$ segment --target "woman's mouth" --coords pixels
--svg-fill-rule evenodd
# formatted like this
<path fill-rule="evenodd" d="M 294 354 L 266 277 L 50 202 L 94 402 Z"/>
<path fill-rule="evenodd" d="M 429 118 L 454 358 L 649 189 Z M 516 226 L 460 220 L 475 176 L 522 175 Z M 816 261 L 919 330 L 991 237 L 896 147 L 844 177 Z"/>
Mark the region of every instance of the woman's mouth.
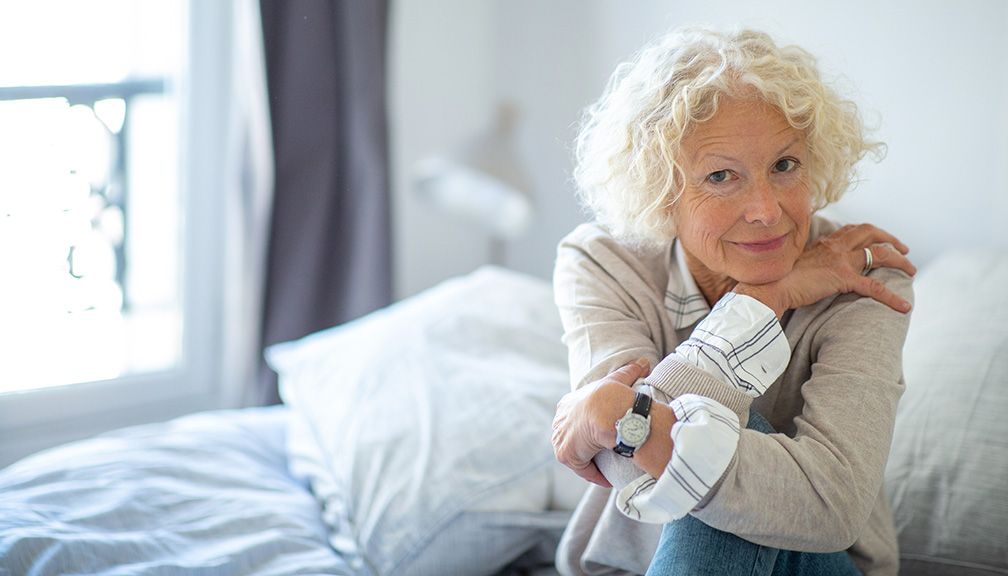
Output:
<path fill-rule="evenodd" d="M 784 246 L 787 239 L 787 235 L 784 235 L 770 239 L 745 242 L 735 242 L 736 245 L 745 250 L 756 253 L 770 252 L 778 249 Z"/>

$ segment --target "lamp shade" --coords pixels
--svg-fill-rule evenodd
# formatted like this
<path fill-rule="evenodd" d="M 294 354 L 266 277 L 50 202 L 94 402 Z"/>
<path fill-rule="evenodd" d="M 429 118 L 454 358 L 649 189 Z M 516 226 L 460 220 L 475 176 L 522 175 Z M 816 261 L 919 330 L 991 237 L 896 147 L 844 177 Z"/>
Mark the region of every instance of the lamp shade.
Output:
<path fill-rule="evenodd" d="M 524 234 L 531 224 L 534 214 L 534 207 L 527 190 L 526 182 L 511 144 L 511 136 L 515 115 L 512 108 L 501 105 L 494 130 L 460 148 L 456 153 L 428 157 L 414 163 L 412 178 L 413 190 L 421 200 L 433 208 L 474 225 L 497 239 L 514 240 Z"/>

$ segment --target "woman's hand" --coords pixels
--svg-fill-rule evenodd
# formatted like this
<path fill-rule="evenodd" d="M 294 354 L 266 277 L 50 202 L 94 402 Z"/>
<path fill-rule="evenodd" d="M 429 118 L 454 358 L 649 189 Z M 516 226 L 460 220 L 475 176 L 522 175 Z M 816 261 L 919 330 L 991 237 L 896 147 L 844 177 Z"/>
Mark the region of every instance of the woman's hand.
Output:
<path fill-rule="evenodd" d="M 613 448 L 616 444 L 615 423 L 633 403 L 635 394 L 631 387 L 637 380 L 646 376 L 651 369 L 646 359 L 639 359 L 620 368 L 600 380 L 593 382 L 563 396 L 559 402 L 553 424 L 552 442 L 557 460 L 588 481 L 606 487 L 612 486 L 594 463 L 592 458 L 601 451 Z"/>
<path fill-rule="evenodd" d="M 905 257 L 909 249 L 893 235 L 870 224 L 844 226 L 831 234 L 818 239 L 809 245 L 798 259 L 790 273 L 779 281 L 761 285 L 738 284 L 733 291 L 754 297 L 773 309 L 780 318 L 785 311 L 813 303 L 832 294 L 854 292 L 874 299 L 900 312 L 910 312 L 910 303 L 889 290 L 883 283 L 862 273 L 866 269 L 867 257 L 865 248 L 871 251 L 870 268 L 887 267 L 897 268 L 913 276 L 917 268 Z"/>

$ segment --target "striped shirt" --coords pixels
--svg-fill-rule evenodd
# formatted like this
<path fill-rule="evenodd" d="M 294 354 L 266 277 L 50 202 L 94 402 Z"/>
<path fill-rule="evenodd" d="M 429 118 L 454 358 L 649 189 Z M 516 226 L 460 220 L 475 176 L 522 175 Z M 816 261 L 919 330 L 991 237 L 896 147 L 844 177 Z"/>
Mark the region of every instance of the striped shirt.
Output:
<path fill-rule="evenodd" d="M 677 273 L 677 282 L 671 282 L 666 294 L 666 305 L 676 324 L 681 325 L 698 315 L 703 319 L 693 331 L 691 336 L 677 347 L 671 357 L 695 366 L 753 398 L 760 396 L 784 372 L 790 357 L 790 348 L 774 312 L 756 299 L 729 292 L 710 310 L 689 275 Z M 671 458 L 662 475 L 658 479 L 644 475 L 632 481 L 617 494 L 618 508 L 629 517 L 645 522 L 664 523 L 686 516 L 709 493 L 723 474 L 734 456 L 739 441 L 740 423 L 735 413 L 716 401 L 694 394 L 684 394 L 672 399 L 659 388 L 653 388 L 656 398 L 672 407 L 677 420 L 670 431 L 674 446 Z M 701 302 L 688 306 L 669 306 L 669 303 L 696 302 L 698 295 Z M 681 246 L 676 242 L 677 259 L 683 262 Z M 678 292 L 693 289 L 692 295 Z"/>

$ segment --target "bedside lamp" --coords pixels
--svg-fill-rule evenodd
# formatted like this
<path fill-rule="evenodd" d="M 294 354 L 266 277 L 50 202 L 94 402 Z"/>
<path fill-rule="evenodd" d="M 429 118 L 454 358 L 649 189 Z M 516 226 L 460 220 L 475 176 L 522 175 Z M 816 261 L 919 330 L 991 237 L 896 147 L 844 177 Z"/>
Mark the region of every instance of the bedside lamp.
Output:
<path fill-rule="evenodd" d="M 505 242 L 521 237 L 528 229 L 534 216 L 534 207 L 527 190 L 527 184 L 514 153 L 512 135 L 516 114 L 513 108 L 501 105 L 494 128 L 491 132 L 471 142 L 455 154 L 427 157 L 413 164 L 412 189 L 422 201 L 436 210 L 471 224 L 489 235 L 491 244 L 490 262 L 503 265 Z"/>

